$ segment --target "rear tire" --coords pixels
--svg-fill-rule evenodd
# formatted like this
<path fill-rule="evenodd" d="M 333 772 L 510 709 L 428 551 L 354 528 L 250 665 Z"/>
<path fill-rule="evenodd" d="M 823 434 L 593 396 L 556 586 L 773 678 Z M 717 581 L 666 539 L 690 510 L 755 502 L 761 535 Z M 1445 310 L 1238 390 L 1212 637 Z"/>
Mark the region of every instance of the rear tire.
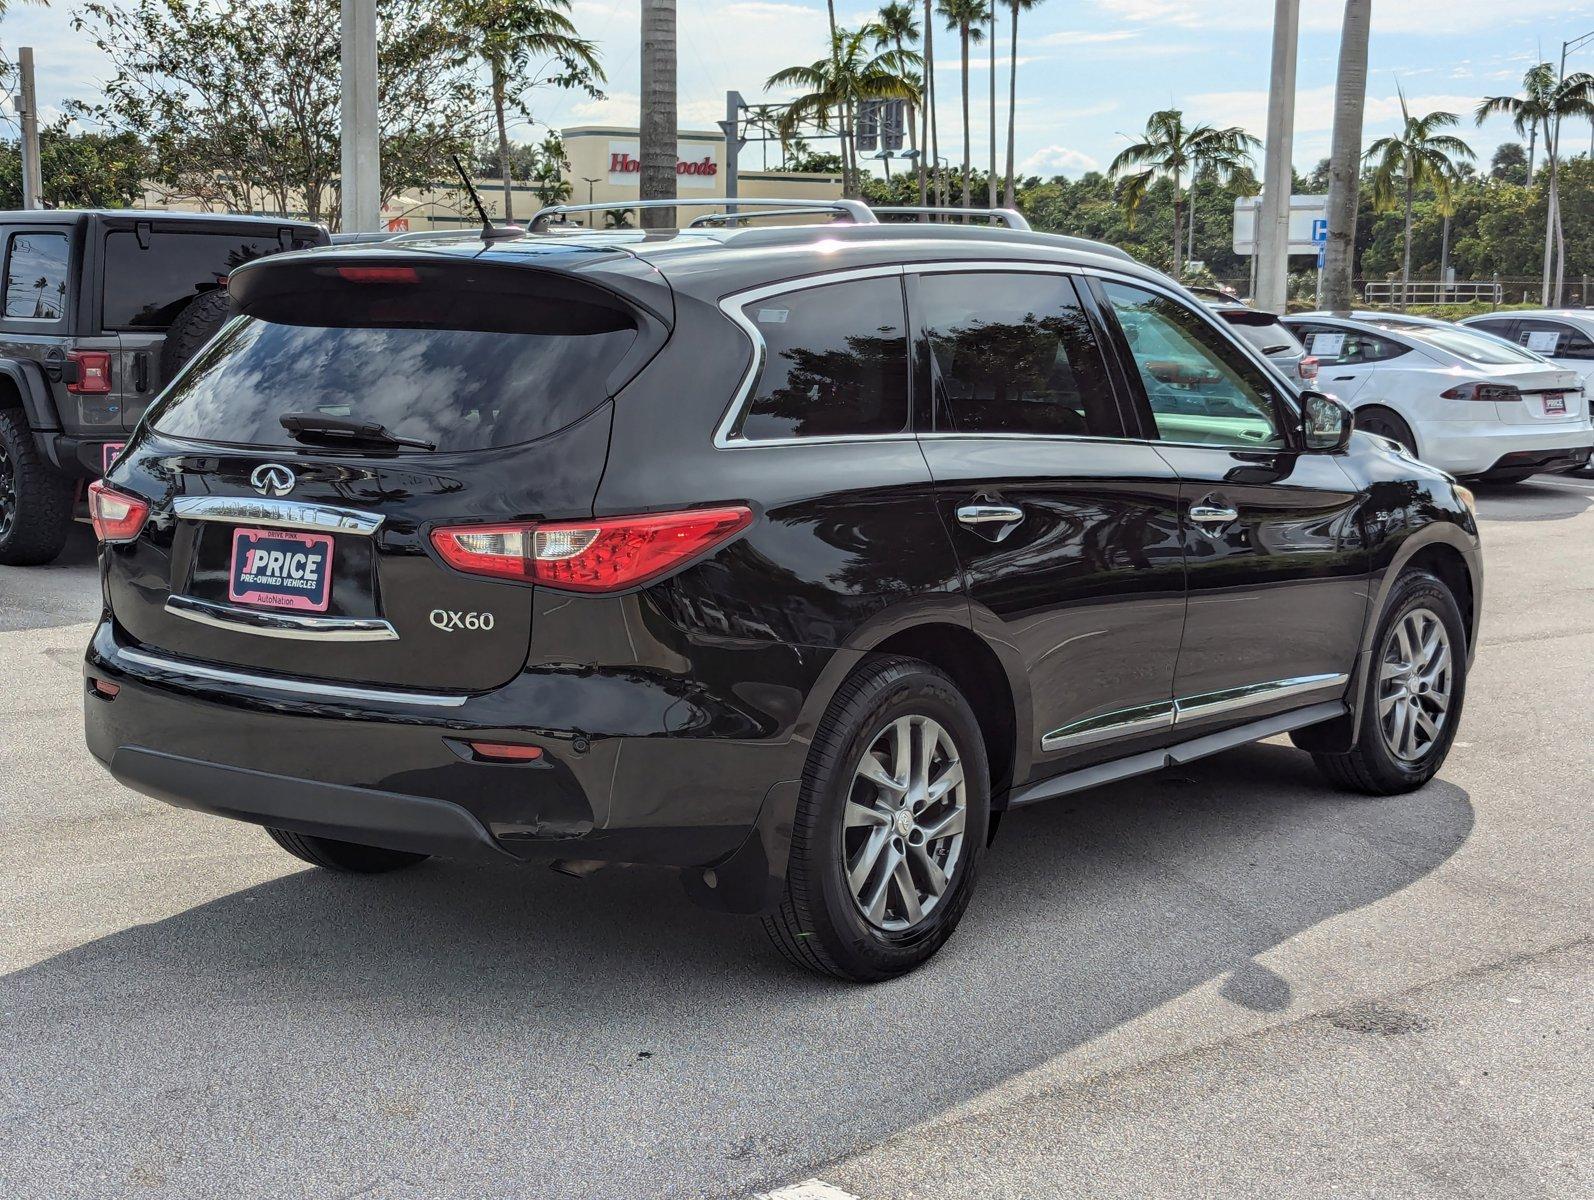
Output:
<path fill-rule="evenodd" d="M 44 565 L 54 560 L 65 545 L 72 522 L 73 481 L 53 468 L 40 453 L 22 410 L 8 407 L 0 409 L 0 565 L 19 566 Z"/>
<path fill-rule="evenodd" d="M 266 832 L 281 847 L 302 860 L 325 869 L 347 873 L 372 874 L 383 873 L 415 865 L 427 859 L 428 855 L 369 846 L 267 827 Z"/>
<path fill-rule="evenodd" d="M 1374 795 L 1392 795 L 1412 791 L 1426 784 L 1441 768 L 1456 734 L 1466 696 L 1466 631 L 1456 601 L 1442 580 L 1425 571 L 1409 571 L 1395 582 L 1380 620 L 1365 688 L 1356 748 L 1344 753 L 1313 753 L 1314 761 L 1324 776 L 1339 788 Z M 1428 653 L 1423 646 L 1431 637 L 1436 648 Z"/>
<path fill-rule="evenodd" d="M 977 720 L 964 697 L 946 675 L 923 661 L 895 656 L 867 660 L 842 686 L 820 723 L 804 773 L 784 897 L 777 911 L 763 920 L 770 938 L 791 961 L 816 972 L 860 982 L 880 981 L 910 971 L 930 958 L 951 935 L 969 902 L 986 839 L 989 810 L 989 776 L 985 746 Z"/>
<path fill-rule="evenodd" d="M 169 327 L 159 355 L 160 382 L 163 387 L 171 382 L 180 369 L 198 353 L 224 325 L 231 313 L 230 296 L 224 287 L 198 294 L 178 314 Z"/>
<path fill-rule="evenodd" d="M 1413 458 L 1417 458 L 1417 443 L 1409 424 L 1394 411 L 1380 406 L 1371 406 L 1356 410 L 1354 416 L 1354 425 L 1356 429 L 1379 435 L 1400 443 Z"/>

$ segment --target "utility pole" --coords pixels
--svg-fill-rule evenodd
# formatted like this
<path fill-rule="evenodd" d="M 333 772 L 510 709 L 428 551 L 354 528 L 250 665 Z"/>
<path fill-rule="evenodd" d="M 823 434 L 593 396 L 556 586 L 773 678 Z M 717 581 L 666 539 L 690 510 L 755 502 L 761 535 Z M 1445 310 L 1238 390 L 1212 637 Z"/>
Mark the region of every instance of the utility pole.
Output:
<path fill-rule="evenodd" d="M 1299 17 L 1299 0 L 1276 0 L 1262 198 L 1255 302 L 1258 309 L 1283 313 L 1287 299 L 1288 240 L 1292 177 L 1292 147 Z"/>
<path fill-rule="evenodd" d="M 1351 311 L 1354 307 L 1355 244 L 1360 188 L 1367 66 L 1372 0 L 1346 0 L 1336 83 L 1327 207 L 1328 233 L 1319 305 L 1334 311 Z"/>
<path fill-rule="evenodd" d="M 341 143 L 341 227 L 344 232 L 370 232 L 381 230 L 380 158 L 377 83 L 377 25 L 376 0 L 341 0 L 342 67 Z"/>
<path fill-rule="evenodd" d="M 43 208 L 42 180 L 33 52 L 32 47 L 20 47 L 19 52 L 19 85 L 18 112 L 21 129 L 22 191 L 22 207 L 29 210 Z"/>
<path fill-rule="evenodd" d="M 641 0 L 640 103 L 639 156 L 640 162 L 639 193 L 642 200 L 673 199 L 677 197 L 677 17 L 675 0 Z M 643 228 L 673 228 L 676 222 L 674 208 L 642 208 L 639 220 Z"/>
<path fill-rule="evenodd" d="M 725 162 L 724 183 L 726 200 L 733 201 L 739 197 L 739 153 L 747 141 L 741 135 L 741 112 L 746 106 L 744 98 L 738 91 L 728 90 L 726 94 L 726 116 L 718 124 L 725 137 Z M 736 226 L 735 214 L 737 206 L 727 205 L 728 225 Z"/>

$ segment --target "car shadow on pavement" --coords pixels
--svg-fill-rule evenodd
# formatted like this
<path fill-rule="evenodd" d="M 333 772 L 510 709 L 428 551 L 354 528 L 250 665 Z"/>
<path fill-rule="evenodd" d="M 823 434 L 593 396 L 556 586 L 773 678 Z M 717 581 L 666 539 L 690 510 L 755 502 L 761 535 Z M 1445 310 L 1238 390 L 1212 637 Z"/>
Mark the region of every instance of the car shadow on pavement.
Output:
<path fill-rule="evenodd" d="M 1554 476 L 1546 475 L 1511 484 L 1492 484 L 1478 479 L 1468 484 L 1477 496 L 1480 521 L 1530 522 L 1571 519 L 1578 516 L 1594 505 L 1594 478 L 1583 476 Z"/>
<path fill-rule="evenodd" d="M 784 964 L 753 921 L 698 911 L 667 874 L 617 869 L 582 882 L 542 870 L 486 869 L 439 863 L 373 879 L 303 870 L 68 951 L 0 981 L 10 1033 L 10 1091 L 27 1099 L 28 1121 L 7 1121 L 30 1155 L 72 1145 L 111 1180 L 154 1171 L 170 1195 L 299 1195 L 313 1176 L 324 1196 L 371 1185 L 380 1196 L 524 1195 L 737 1196 L 879 1141 L 1213 980 L 1241 1008 L 1274 1014 L 1290 1008 L 1292 984 L 1255 960 L 1301 930 L 1388 897 L 1443 864 L 1469 837 L 1474 813 L 1467 793 L 1442 779 L 1409 796 L 1369 799 L 1328 790 L 1303 753 L 1261 744 L 1153 776 L 1009 814 L 985 863 L 977 895 L 956 937 L 919 973 L 869 988 L 817 979 Z"/>

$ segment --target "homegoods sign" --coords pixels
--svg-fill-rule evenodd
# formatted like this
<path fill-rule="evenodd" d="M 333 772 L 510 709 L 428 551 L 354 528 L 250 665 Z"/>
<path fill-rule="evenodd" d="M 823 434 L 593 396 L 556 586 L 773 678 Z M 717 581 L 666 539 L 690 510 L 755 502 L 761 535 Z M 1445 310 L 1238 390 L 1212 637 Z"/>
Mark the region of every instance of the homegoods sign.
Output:
<path fill-rule="evenodd" d="M 719 185 L 719 165 L 717 160 L 720 144 L 680 142 L 677 147 L 676 175 L 678 189 L 718 190 Z M 641 170 L 639 141 L 635 139 L 609 140 L 608 147 L 608 182 L 613 185 L 636 185 Z"/>

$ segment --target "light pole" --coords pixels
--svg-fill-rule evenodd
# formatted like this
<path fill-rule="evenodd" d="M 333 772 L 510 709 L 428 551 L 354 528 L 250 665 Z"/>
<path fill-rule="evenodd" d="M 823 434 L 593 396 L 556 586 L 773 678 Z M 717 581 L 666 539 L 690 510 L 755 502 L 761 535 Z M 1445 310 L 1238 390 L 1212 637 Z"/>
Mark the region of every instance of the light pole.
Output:
<path fill-rule="evenodd" d="M 1257 276 L 1254 297 L 1258 309 L 1284 313 L 1287 300 L 1289 214 L 1292 188 L 1292 149 L 1299 14 L 1299 0 L 1275 0 L 1270 92 L 1268 108 L 1262 202 L 1259 215 Z"/>
<path fill-rule="evenodd" d="M 595 183 L 600 181 L 603 177 L 581 177 L 583 181 L 588 184 L 588 204 L 594 203 L 594 187 Z M 589 228 L 595 228 L 596 212 L 588 214 Z"/>
<path fill-rule="evenodd" d="M 343 232 L 370 232 L 381 228 L 380 159 L 378 113 L 376 0 L 341 0 L 341 225 Z"/>

